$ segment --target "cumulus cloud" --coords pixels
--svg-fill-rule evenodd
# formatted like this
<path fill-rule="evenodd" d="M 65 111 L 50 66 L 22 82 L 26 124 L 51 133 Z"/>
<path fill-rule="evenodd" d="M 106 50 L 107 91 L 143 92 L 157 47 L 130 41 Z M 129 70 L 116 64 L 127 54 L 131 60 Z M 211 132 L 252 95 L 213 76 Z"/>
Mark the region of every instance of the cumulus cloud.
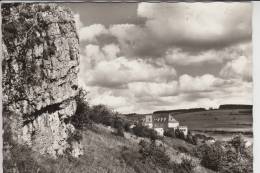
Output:
<path fill-rule="evenodd" d="M 110 44 L 105 46 L 101 48 L 97 45 L 87 45 L 85 51 L 86 54 L 81 57 L 82 61 L 86 61 L 81 69 L 81 74 L 84 81 L 89 85 L 97 85 L 105 87 L 120 87 L 131 82 L 140 82 L 149 81 L 158 82 L 169 81 L 176 78 L 176 72 L 174 68 L 167 66 L 161 66 L 157 67 L 149 63 L 144 60 L 139 58 L 135 59 L 128 59 L 122 56 L 116 56 L 119 52 L 119 48 L 114 44 Z"/>
<path fill-rule="evenodd" d="M 138 97 L 149 96 L 159 97 L 164 96 L 168 96 L 177 95 L 178 91 L 178 82 L 176 81 L 172 81 L 170 82 L 161 83 L 151 82 L 138 82 L 130 83 L 128 84 L 128 88 L 134 95 Z"/>
<path fill-rule="evenodd" d="M 88 41 L 91 42 L 96 41 L 96 38 L 101 35 L 103 34 L 107 34 L 108 32 L 106 28 L 101 24 L 95 24 L 85 27 L 83 27 L 79 29 L 79 36 L 80 40 L 84 41 Z"/>
<path fill-rule="evenodd" d="M 240 57 L 229 62 L 221 69 L 220 74 L 222 76 L 226 78 L 241 78 L 245 80 L 252 80 L 252 64 L 251 60 L 247 58 L 244 56 L 240 56 Z"/>
<path fill-rule="evenodd" d="M 250 3 L 232 3 L 216 2 L 214 3 L 162 3 L 158 4 L 150 3 L 140 3 L 138 7 L 138 15 L 147 18 L 146 26 L 157 39 L 162 42 L 176 44 L 176 45 L 196 47 L 221 47 L 235 43 L 251 39 L 251 10 L 252 8 Z"/>
<path fill-rule="evenodd" d="M 225 48 L 248 42 L 251 40 L 251 12 L 252 10 L 251 3 L 230 3 L 217 2 L 213 3 L 170 3 L 142 3 L 138 4 L 137 15 L 146 19 L 145 25 L 125 24 L 121 24 L 111 25 L 108 30 L 111 35 L 117 38 L 124 53 L 129 56 L 148 57 L 160 58 L 165 56 L 167 60 L 173 62 L 177 59 L 177 63 L 181 63 L 184 58 L 184 65 L 189 64 L 203 62 L 222 62 L 222 59 L 214 56 L 222 51 L 226 52 Z M 188 56 L 187 61 L 185 56 Z"/>
<path fill-rule="evenodd" d="M 180 48 L 177 47 L 173 48 L 167 50 L 164 57 L 163 58 L 167 64 L 184 66 L 197 65 L 204 63 L 216 64 L 216 63 L 220 64 L 227 61 L 236 59 L 240 57 L 241 56 L 245 56 L 249 58 L 252 56 L 251 46 L 250 42 L 245 44 L 239 44 L 223 48 L 224 49 L 211 49 L 194 53 L 194 52 L 185 51 Z"/>
<path fill-rule="evenodd" d="M 180 90 L 186 92 L 204 91 L 210 91 L 214 89 L 216 88 L 214 87 L 221 85 L 224 81 L 221 79 L 214 76 L 210 74 L 205 74 L 201 76 L 192 77 L 192 76 L 185 74 L 179 77 L 179 82 Z"/>
<path fill-rule="evenodd" d="M 104 25 L 100 24 L 93 24 L 89 26 L 84 26 L 84 25 L 80 18 L 80 14 L 79 13 L 75 13 L 74 15 L 74 19 L 76 26 L 77 31 L 79 35 L 80 40 L 83 41 L 93 42 L 97 41 L 97 37 L 103 35 L 104 35 L 109 33 L 107 29 L 106 29 Z"/>
<path fill-rule="evenodd" d="M 90 104 L 105 104 L 123 113 L 137 112 L 142 113 L 148 113 L 155 110 L 200 107 L 216 107 L 220 104 L 230 103 L 239 104 L 252 104 L 252 78 L 251 69 L 252 65 L 251 34 L 251 3 L 231 3 L 215 2 L 213 3 L 139 3 L 137 11 L 137 15 L 142 18 L 142 23 L 137 24 L 114 22 L 117 24 L 106 25 L 94 23 L 86 26 L 80 21 L 80 14 L 74 14 L 81 42 L 80 72 L 79 77 L 80 85 L 90 92 Z M 214 70 L 209 69 L 214 66 Z"/>

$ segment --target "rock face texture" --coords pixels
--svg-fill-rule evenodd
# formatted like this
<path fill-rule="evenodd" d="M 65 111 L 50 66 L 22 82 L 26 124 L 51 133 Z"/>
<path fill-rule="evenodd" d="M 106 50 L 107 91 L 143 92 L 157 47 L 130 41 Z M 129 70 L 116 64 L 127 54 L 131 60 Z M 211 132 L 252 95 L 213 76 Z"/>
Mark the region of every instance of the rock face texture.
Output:
<path fill-rule="evenodd" d="M 28 144 L 33 150 L 38 151 L 43 154 L 49 154 L 55 157 L 69 151 L 72 155 L 76 157 L 82 153 L 80 144 L 76 142 L 68 142 L 68 138 L 74 133 L 75 127 L 67 120 L 75 114 L 76 108 L 75 96 L 78 94 L 77 74 L 79 70 L 79 40 L 77 34 L 72 12 L 68 9 L 54 4 L 4 4 L 2 8 L 3 59 L 2 64 L 3 79 L 2 83 L 3 91 L 3 110 L 4 124 L 9 122 L 11 129 L 12 137 L 17 143 L 24 144 Z"/>

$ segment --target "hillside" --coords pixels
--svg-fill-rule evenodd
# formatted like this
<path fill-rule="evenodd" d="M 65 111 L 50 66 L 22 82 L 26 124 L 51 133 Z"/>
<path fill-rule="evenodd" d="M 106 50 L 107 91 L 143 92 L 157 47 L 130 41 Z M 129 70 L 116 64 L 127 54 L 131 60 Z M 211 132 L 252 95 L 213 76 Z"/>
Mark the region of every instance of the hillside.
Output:
<path fill-rule="evenodd" d="M 52 160 L 41 157 L 37 158 L 37 162 L 44 168 L 47 173 L 50 172 L 61 173 L 65 172 L 74 173 L 78 173 L 82 172 L 87 173 L 131 173 L 157 173 L 160 171 L 152 168 L 149 164 L 145 162 L 141 162 L 139 150 L 140 148 L 138 144 L 142 138 L 131 135 L 129 133 L 125 133 L 125 138 L 114 135 L 110 133 L 114 130 L 102 125 L 94 125 L 95 126 L 93 129 L 85 130 L 83 134 L 82 144 L 84 147 L 84 155 L 79 158 L 68 161 L 67 159 L 63 158 L 56 160 Z M 164 140 L 164 143 L 167 149 L 167 152 L 170 156 L 172 162 L 180 163 L 182 157 L 192 157 L 178 150 L 180 146 L 188 148 L 191 150 L 193 146 L 180 139 L 171 139 L 169 138 Z M 194 173 L 214 173 L 214 171 L 209 170 L 199 165 L 194 169 Z M 197 160 L 195 157 L 191 159 Z"/>

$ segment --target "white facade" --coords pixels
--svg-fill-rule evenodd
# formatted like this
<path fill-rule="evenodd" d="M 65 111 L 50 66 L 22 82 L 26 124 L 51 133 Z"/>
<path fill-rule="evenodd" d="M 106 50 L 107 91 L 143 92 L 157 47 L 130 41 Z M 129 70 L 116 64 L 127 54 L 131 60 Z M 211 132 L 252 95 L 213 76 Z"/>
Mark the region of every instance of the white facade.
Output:
<path fill-rule="evenodd" d="M 145 118 L 144 122 L 144 126 L 148 127 L 149 128 L 153 128 L 153 119 L 152 115 L 146 115 Z"/>
<path fill-rule="evenodd" d="M 144 123 L 144 127 L 145 126 L 149 128 L 153 128 L 153 124 L 151 123 Z"/>
<path fill-rule="evenodd" d="M 153 117 L 153 115 L 146 115 L 144 119 L 143 120 L 143 125 L 149 128 L 153 128 L 158 134 L 159 135 L 163 136 L 165 130 L 169 128 L 172 128 L 176 130 L 177 128 L 185 134 L 183 135 L 187 136 L 188 132 L 188 130 L 187 126 L 180 126 L 179 122 L 170 114 L 166 116 L 157 116 Z"/>
<path fill-rule="evenodd" d="M 169 122 L 168 124 L 168 128 L 172 128 L 177 129 L 175 128 L 179 127 L 179 122 Z"/>
<path fill-rule="evenodd" d="M 179 126 L 179 129 L 182 133 L 183 131 L 183 133 L 186 137 L 188 133 L 188 129 L 187 126 Z"/>
<path fill-rule="evenodd" d="M 162 128 L 154 128 L 154 129 L 157 133 L 158 135 L 163 136 L 164 132 L 164 129 Z"/>

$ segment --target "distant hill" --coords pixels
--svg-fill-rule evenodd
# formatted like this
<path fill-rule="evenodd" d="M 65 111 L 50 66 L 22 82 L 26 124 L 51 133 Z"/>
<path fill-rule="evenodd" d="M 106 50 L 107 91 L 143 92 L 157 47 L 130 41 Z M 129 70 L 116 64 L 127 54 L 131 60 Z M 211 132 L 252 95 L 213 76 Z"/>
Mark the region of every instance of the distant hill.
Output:
<path fill-rule="evenodd" d="M 204 108 L 193 108 L 189 109 L 183 109 L 169 110 L 161 110 L 153 112 L 154 114 L 167 113 L 184 113 L 193 112 L 206 111 L 206 109 Z"/>
<path fill-rule="evenodd" d="M 225 105 L 221 105 L 220 104 L 219 109 L 252 109 L 253 107 L 253 105 L 248 105 L 234 104 L 223 104 Z"/>

